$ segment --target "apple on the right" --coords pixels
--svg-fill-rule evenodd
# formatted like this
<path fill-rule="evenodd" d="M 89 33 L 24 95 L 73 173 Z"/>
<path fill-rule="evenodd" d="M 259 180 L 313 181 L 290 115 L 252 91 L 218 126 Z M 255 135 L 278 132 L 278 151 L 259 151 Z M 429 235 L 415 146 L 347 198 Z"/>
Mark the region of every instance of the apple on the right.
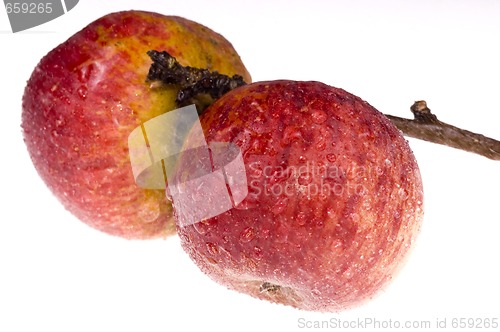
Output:
<path fill-rule="evenodd" d="M 239 147 L 245 166 L 248 195 L 239 205 L 217 216 L 193 223 L 184 223 L 181 217 L 190 211 L 174 211 L 182 246 L 194 261 L 210 278 L 227 287 L 256 297 L 306 310 L 336 312 L 357 306 L 372 298 L 388 284 L 405 262 L 419 232 L 423 216 L 423 188 L 417 162 L 407 142 L 397 128 L 381 113 L 362 99 L 343 90 L 317 82 L 272 81 L 255 83 L 232 90 L 206 109 L 200 118 L 206 142 L 230 142 Z M 178 164 L 182 174 L 189 174 L 194 156 L 190 155 Z M 188 145 L 202 138 L 199 134 L 192 134 L 187 141 Z M 207 179 L 203 186 L 212 187 L 216 184 Z M 211 201 L 205 208 L 210 208 L 218 201 Z"/>

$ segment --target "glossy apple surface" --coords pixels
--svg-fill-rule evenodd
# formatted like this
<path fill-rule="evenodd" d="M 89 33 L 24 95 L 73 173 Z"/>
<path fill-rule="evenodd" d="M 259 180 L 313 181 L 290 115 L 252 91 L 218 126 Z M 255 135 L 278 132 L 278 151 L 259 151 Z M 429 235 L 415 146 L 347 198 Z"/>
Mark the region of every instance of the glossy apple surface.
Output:
<path fill-rule="evenodd" d="M 167 236 L 175 231 L 171 206 L 165 199 L 165 191 L 141 189 L 137 186 L 132 174 L 127 143 L 127 138 L 131 131 L 145 121 L 175 108 L 175 98 L 177 91 L 175 87 L 152 88 L 146 80 L 151 61 L 146 52 L 150 50 L 167 51 L 183 65 L 215 70 L 228 75 L 240 74 L 249 82 L 250 77 L 235 50 L 225 38 L 204 26 L 183 18 L 138 11 L 127 11 L 109 14 L 93 22 L 47 54 L 36 67 L 27 84 L 23 98 L 22 126 L 26 145 L 36 169 L 47 185 L 67 209 L 80 219 L 95 228 L 110 234 L 132 239 L 143 239 Z"/>
<path fill-rule="evenodd" d="M 207 142 L 231 142 L 240 147 L 245 166 L 249 194 L 241 204 L 217 216 L 191 224 L 184 224 L 179 219 L 181 211 L 175 212 L 183 248 L 205 273 L 220 284 L 255 297 L 307 310 L 336 312 L 356 306 L 373 297 L 388 284 L 402 265 L 419 232 L 423 215 L 423 188 L 417 163 L 406 141 L 396 127 L 381 113 L 359 98 L 345 91 L 317 82 L 275 81 L 255 83 L 233 90 L 214 103 L 200 116 Z M 181 172 L 189 172 L 189 161 L 185 161 Z M 196 142 L 200 137 L 193 135 L 188 142 Z"/>

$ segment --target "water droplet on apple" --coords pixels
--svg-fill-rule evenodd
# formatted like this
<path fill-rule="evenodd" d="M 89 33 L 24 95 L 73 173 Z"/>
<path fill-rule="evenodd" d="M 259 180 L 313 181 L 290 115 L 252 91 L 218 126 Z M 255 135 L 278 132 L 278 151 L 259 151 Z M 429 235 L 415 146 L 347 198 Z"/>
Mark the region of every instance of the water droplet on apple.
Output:
<path fill-rule="evenodd" d="M 307 216 L 306 212 L 302 211 L 300 211 L 296 218 L 297 222 L 298 225 L 302 226 L 306 224 L 307 220 Z"/>
<path fill-rule="evenodd" d="M 233 261 L 233 259 L 230 252 L 223 247 L 219 247 L 219 253 L 220 253 L 218 257 L 219 257 L 220 261 L 231 262 Z"/>
<path fill-rule="evenodd" d="M 138 215 L 144 223 L 149 223 L 153 222 L 159 218 L 160 214 L 160 208 L 158 204 L 159 203 L 152 199 L 147 200 L 142 206 L 141 204 L 141 208 L 138 212 Z"/>
<path fill-rule="evenodd" d="M 321 135 L 319 135 L 316 140 L 316 144 L 315 147 L 317 151 L 321 151 L 325 150 L 326 146 L 326 141 L 325 136 Z"/>
<path fill-rule="evenodd" d="M 326 147 L 326 143 L 323 141 L 321 141 L 317 143 L 316 146 L 317 151 L 323 151 Z"/>
<path fill-rule="evenodd" d="M 302 133 L 299 127 L 293 126 L 287 126 L 284 130 L 283 137 L 281 141 L 282 145 L 285 146 L 289 145 L 293 142 L 299 142 L 303 140 Z"/>
<path fill-rule="evenodd" d="M 255 236 L 256 235 L 254 229 L 251 227 L 247 227 L 241 232 L 240 237 L 240 241 L 243 243 L 247 243 L 251 241 Z"/>
<path fill-rule="evenodd" d="M 60 100 L 68 105 L 71 105 L 71 100 L 70 98 L 66 96 L 62 96 L 60 99 Z"/>
<path fill-rule="evenodd" d="M 240 147 L 242 151 L 244 151 L 248 149 L 252 136 L 249 130 L 248 129 L 244 129 L 244 130 L 239 131 L 238 135 L 235 137 L 233 141 L 236 145 Z"/>
<path fill-rule="evenodd" d="M 261 248 L 257 246 L 254 246 L 253 250 L 253 254 L 255 259 L 259 260 L 263 257 L 263 253 Z"/>
<path fill-rule="evenodd" d="M 259 233 L 259 237 L 265 240 L 267 240 L 269 238 L 270 234 L 270 230 L 267 228 L 262 228 Z M 265 217 L 266 217 L 266 214 L 262 215 Z"/>
<path fill-rule="evenodd" d="M 257 154 L 261 155 L 265 154 L 266 147 L 267 145 L 266 141 L 257 137 L 253 137 L 253 138 L 249 144 L 248 150 L 247 150 L 245 154 L 249 153 L 253 154 Z"/>
<path fill-rule="evenodd" d="M 321 219 L 315 219 L 313 223 L 314 223 L 317 228 L 323 228 L 324 226 L 324 221 Z"/>
<path fill-rule="evenodd" d="M 254 131 L 259 134 L 267 133 L 271 131 L 272 130 L 272 126 L 268 125 L 267 120 L 262 116 L 257 116 L 254 121 L 250 124 L 250 128 Z"/>
<path fill-rule="evenodd" d="M 65 122 L 63 118 L 61 117 L 59 117 L 56 121 L 56 127 L 61 127 L 65 125 Z"/>
<path fill-rule="evenodd" d="M 313 179 L 313 174 L 312 176 L 311 172 L 304 172 L 299 175 L 297 181 L 299 185 L 304 186 L 305 186 L 311 183 Z"/>
<path fill-rule="evenodd" d="M 91 74 L 94 68 L 94 65 L 92 64 L 89 65 L 80 67 L 79 71 L 78 72 L 78 79 L 80 82 L 85 83 L 89 81 Z"/>
<path fill-rule="evenodd" d="M 331 246 L 332 250 L 338 249 L 341 248 L 343 243 L 342 240 L 337 238 L 333 240 Z"/>
<path fill-rule="evenodd" d="M 272 209 L 272 213 L 276 215 L 281 213 L 284 211 L 288 204 L 289 199 L 287 198 L 289 197 L 280 197 L 275 204 Z"/>
<path fill-rule="evenodd" d="M 315 288 L 315 290 L 314 288 L 311 292 L 312 295 L 316 296 L 320 296 L 322 295 L 321 291 Z"/>
<path fill-rule="evenodd" d="M 87 96 L 88 90 L 86 86 L 80 86 L 77 90 L 77 92 L 79 96 L 82 100 L 85 100 Z"/>
<path fill-rule="evenodd" d="M 287 218 L 283 216 L 280 221 L 278 217 L 277 219 L 276 217 L 275 221 L 277 223 L 277 227 L 274 228 L 272 235 L 275 243 L 286 243 L 288 239 L 289 233 L 290 235 L 290 230 L 288 226 L 288 218 Z"/>
<path fill-rule="evenodd" d="M 212 255 L 217 255 L 219 252 L 217 245 L 214 244 L 210 242 L 206 243 L 206 244 L 208 252 Z"/>
<path fill-rule="evenodd" d="M 255 271 L 257 269 L 257 265 L 254 260 L 248 257 L 244 256 L 244 260 L 246 267 L 252 271 Z"/>
<path fill-rule="evenodd" d="M 326 121 L 327 117 L 326 113 L 325 112 L 320 110 L 315 110 L 311 115 L 312 121 L 317 124 L 320 124 Z"/>
<path fill-rule="evenodd" d="M 336 160 L 336 155 L 334 154 L 327 154 L 327 156 L 326 157 L 329 162 L 335 162 Z"/>
<path fill-rule="evenodd" d="M 291 250 L 294 252 L 298 253 L 302 251 L 302 249 L 303 249 L 301 244 L 300 243 L 296 243 L 291 245 Z"/>

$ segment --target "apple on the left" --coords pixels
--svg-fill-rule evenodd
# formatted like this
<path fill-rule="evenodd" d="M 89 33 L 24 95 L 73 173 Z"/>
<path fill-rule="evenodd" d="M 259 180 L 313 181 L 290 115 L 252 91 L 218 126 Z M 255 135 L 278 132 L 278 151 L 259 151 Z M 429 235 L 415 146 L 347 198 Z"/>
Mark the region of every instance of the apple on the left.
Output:
<path fill-rule="evenodd" d="M 219 34 L 198 23 L 179 17 L 140 11 L 127 11 L 108 14 L 93 22 L 48 53 L 35 68 L 26 86 L 22 103 L 22 128 L 26 145 L 36 170 L 52 192 L 70 212 L 87 224 L 106 233 L 130 239 L 144 239 L 164 237 L 175 233 L 171 203 L 166 199 L 165 190 L 141 189 L 135 182 L 130 163 L 127 138 L 133 129 L 152 118 L 176 108 L 175 101 L 178 90 L 175 86 L 153 87 L 146 80 L 151 61 L 147 54 L 149 50 L 167 51 L 183 65 L 207 69 L 229 75 L 239 74 L 248 82 L 252 81 L 249 74 L 231 43 Z"/>

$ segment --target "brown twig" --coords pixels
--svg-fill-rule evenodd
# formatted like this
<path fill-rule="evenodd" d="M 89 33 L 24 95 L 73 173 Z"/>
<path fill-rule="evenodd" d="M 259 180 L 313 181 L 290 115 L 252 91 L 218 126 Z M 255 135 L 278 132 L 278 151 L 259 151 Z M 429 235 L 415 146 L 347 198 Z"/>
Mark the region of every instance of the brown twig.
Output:
<path fill-rule="evenodd" d="M 151 51 L 147 52 L 153 61 L 146 81 L 172 85 L 178 85 L 180 89 L 177 96 L 176 102 L 179 107 L 194 103 L 200 112 L 212 102 L 231 90 L 235 88 L 246 84 L 241 76 L 237 75 L 231 77 L 208 70 L 182 66 L 177 60 L 166 52 Z M 495 160 L 500 160 L 500 141 L 450 125 L 439 120 L 432 114 L 425 101 L 417 101 L 410 107 L 415 119 L 409 119 L 386 115 L 396 127 L 400 129 L 404 135 L 410 137 L 459 149 L 477 154 Z"/>
<path fill-rule="evenodd" d="M 500 160 L 500 141 L 495 140 L 480 134 L 474 133 L 448 124 L 438 120 L 436 116 L 432 114 L 425 101 L 417 101 L 410 107 L 414 115 L 414 120 L 388 115 L 386 115 L 396 127 L 402 131 L 404 135 L 410 137 L 459 149 L 470 152 L 475 153 L 493 160 Z"/>

